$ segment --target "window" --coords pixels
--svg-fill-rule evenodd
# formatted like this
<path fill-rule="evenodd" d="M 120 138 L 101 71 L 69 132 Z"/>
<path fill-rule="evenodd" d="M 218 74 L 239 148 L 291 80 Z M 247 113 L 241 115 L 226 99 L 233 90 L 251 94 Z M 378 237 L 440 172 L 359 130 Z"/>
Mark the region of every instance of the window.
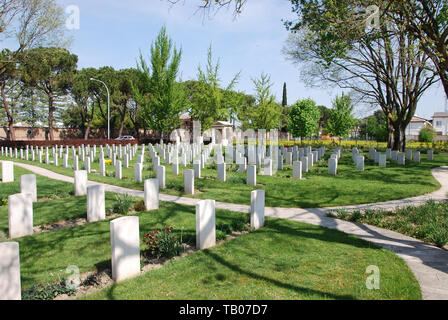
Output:
<path fill-rule="evenodd" d="M 436 125 L 437 127 L 441 127 L 442 126 L 442 122 L 443 121 L 440 120 L 436 121 Z"/>

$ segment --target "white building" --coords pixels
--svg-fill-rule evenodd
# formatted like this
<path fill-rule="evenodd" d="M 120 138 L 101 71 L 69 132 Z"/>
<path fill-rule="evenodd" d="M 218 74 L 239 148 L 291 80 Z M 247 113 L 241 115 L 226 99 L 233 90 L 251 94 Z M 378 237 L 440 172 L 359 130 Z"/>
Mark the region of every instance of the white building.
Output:
<path fill-rule="evenodd" d="M 433 126 L 436 131 L 438 136 L 447 136 L 448 134 L 448 112 L 435 112 L 433 116 Z"/>
<path fill-rule="evenodd" d="M 411 120 L 405 131 L 407 140 L 418 140 L 419 133 L 420 131 L 426 124 L 431 125 L 431 121 L 428 120 L 417 116 L 414 116 Z"/>

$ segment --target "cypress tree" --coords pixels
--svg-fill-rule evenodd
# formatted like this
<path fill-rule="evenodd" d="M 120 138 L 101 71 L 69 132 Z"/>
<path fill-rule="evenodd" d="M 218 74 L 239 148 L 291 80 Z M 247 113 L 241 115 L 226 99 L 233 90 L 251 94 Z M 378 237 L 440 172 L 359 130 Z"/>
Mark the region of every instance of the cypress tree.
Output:
<path fill-rule="evenodd" d="M 284 107 L 288 106 L 287 105 L 287 97 L 286 84 L 284 81 L 283 90 L 282 105 Z"/>

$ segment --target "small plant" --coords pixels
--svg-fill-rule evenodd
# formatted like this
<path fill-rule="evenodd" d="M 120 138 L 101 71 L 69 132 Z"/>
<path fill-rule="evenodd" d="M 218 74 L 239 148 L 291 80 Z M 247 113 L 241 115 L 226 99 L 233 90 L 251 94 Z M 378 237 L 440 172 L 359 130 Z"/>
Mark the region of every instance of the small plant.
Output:
<path fill-rule="evenodd" d="M 127 214 L 130 210 L 132 206 L 133 202 L 132 198 L 129 195 L 125 194 L 117 194 L 115 197 L 116 201 L 113 203 L 112 207 L 112 211 L 116 213 L 123 214 Z"/>
<path fill-rule="evenodd" d="M 82 282 L 82 286 L 96 286 L 100 284 L 100 280 L 98 275 L 96 274 L 91 274 Z"/>
<path fill-rule="evenodd" d="M 432 229 L 428 233 L 427 237 L 429 241 L 435 244 L 439 247 L 444 247 L 448 242 L 448 230 L 442 226 L 441 226 L 437 224 L 439 223 L 435 222 L 431 224 L 430 229 Z"/>
<path fill-rule="evenodd" d="M 134 204 L 134 210 L 137 212 L 141 212 L 146 210 L 146 208 L 145 204 L 143 200 L 139 201 Z"/>
<path fill-rule="evenodd" d="M 359 221 L 363 216 L 360 210 L 356 210 L 352 213 L 351 218 L 351 220 L 357 222 L 355 221 Z"/>
<path fill-rule="evenodd" d="M 344 210 L 337 210 L 336 213 L 337 218 L 341 219 L 345 219 L 344 220 L 348 218 L 349 216 L 349 214 Z"/>
<path fill-rule="evenodd" d="M 225 233 L 225 234 L 229 234 L 232 233 L 233 229 L 231 225 L 226 223 L 220 223 L 216 225 L 216 230 L 219 230 Z"/>
<path fill-rule="evenodd" d="M 225 240 L 226 238 L 226 233 L 224 231 L 220 230 L 217 229 L 216 232 L 216 240 Z"/>
<path fill-rule="evenodd" d="M 149 258 L 158 258 L 162 257 L 169 258 L 180 254 L 183 248 L 182 243 L 182 235 L 180 241 L 172 232 L 174 227 L 166 227 L 162 229 L 156 229 L 149 232 L 144 235 L 144 242 L 148 248 L 145 252 L 145 255 Z"/>
<path fill-rule="evenodd" d="M 54 299 L 58 295 L 66 294 L 70 296 L 76 293 L 76 289 L 66 286 L 65 282 L 66 281 L 62 280 L 53 284 L 48 283 L 45 285 L 40 284 L 34 285 L 24 292 L 22 294 L 22 300 L 50 300 Z"/>
<path fill-rule="evenodd" d="M 246 230 L 246 226 L 244 222 L 240 220 L 233 220 L 231 226 L 232 230 L 237 232 L 241 232 Z"/>
<path fill-rule="evenodd" d="M 0 206 L 4 206 L 8 204 L 8 199 L 0 196 Z"/>

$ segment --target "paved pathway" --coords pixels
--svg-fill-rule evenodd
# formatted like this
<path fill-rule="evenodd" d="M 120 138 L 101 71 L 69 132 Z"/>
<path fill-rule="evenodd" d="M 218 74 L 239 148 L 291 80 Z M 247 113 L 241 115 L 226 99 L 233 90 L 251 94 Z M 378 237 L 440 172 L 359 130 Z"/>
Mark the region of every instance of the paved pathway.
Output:
<path fill-rule="evenodd" d="M 448 167 L 442 167 L 431 170 L 434 176 L 442 186 L 439 190 L 426 195 L 404 199 L 371 204 L 326 208 L 281 208 L 265 207 L 266 216 L 303 222 L 338 230 L 374 243 L 395 253 L 406 261 L 418 280 L 421 287 L 423 299 L 441 299 L 448 300 L 448 251 L 426 244 L 419 240 L 388 230 L 368 225 L 331 218 L 326 216 L 326 212 L 340 208 L 350 210 L 370 208 L 379 209 L 392 209 L 398 206 L 415 205 L 422 204 L 430 199 L 438 201 L 447 199 L 448 187 Z M 26 169 L 49 178 L 73 183 L 74 178 L 52 172 L 44 168 L 16 162 L 15 165 Z M 106 191 L 118 193 L 124 193 L 134 196 L 143 197 L 143 191 L 129 189 L 116 186 L 89 181 L 88 185 L 95 185 L 100 184 L 104 185 Z M 160 201 L 173 202 L 186 205 L 195 205 L 200 199 L 191 198 L 160 194 Z M 216 208 L 242 212 L 249 212 L 251 206 L 228 203 L 216 202 Z"/>

